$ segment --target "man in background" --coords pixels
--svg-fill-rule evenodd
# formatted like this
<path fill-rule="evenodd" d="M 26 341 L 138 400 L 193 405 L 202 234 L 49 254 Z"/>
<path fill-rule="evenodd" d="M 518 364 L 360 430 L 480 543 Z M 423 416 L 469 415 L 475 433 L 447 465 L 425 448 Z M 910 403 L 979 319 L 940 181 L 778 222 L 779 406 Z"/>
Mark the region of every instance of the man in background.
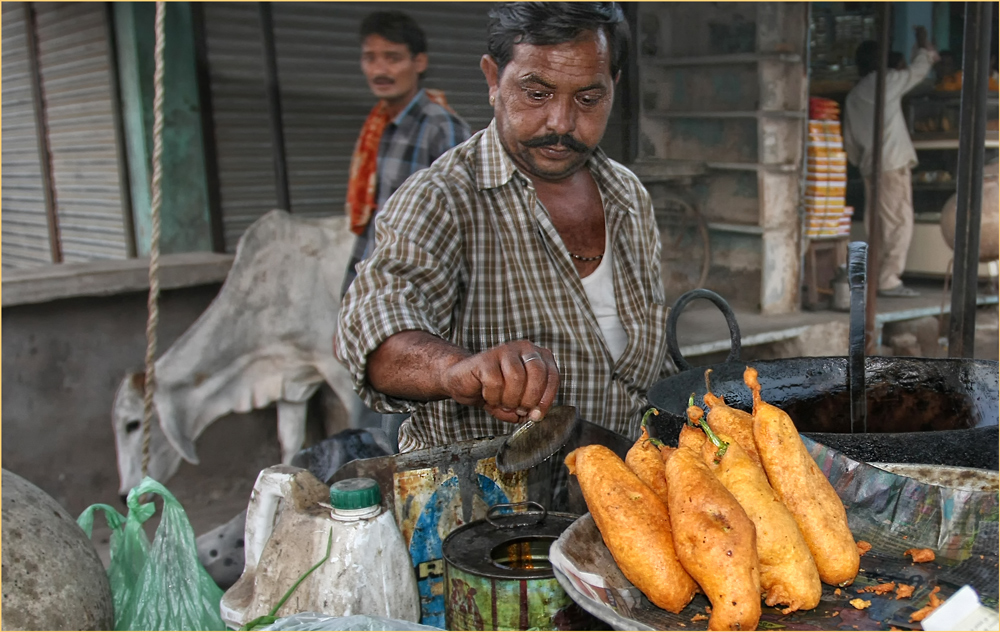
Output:
<path fill-rule="evenodd" d="M 890 297 L 917 297 L 920 293 L 903 285 L 901 278 L 913 232 L 914 214 L 912 201 L 911 170 L 918 162 L 902 111 L 901 98 L 919 84 L 929 73 L 938 56 L 928 40 L 925 27 L 916 27 L 917 47 L 909 68 L 901 70 L 888 69 L 885 77 L 884 124 L 880 173 L 878 180 L 879 192 L 878 209 L 871 208 L 875 95 L 879 51 L 877 42 L 869 40 L 861 43 L 856 52 L 856 63 L 861 79 L 846 97 L 844 141 L 848 159 L 860 169 L 866 184 L 865 220 L 870 240 L 873 216 L 878 213 L 880 232 L 878 295 Z"/>
<path fill-rule="evenodd" d="M 352 257 L 349 263 L 341 293 L 345 294 L 356 275 L 356 265 L 369 255 L 374 245 L 374 215 L 402 183 L 413 173 L 429 166 L 441 155 L 470 136 L 469 126 L 449 107 L 442 91 L 421 88 L 420 81 L 428 66 L 426 35 L 412 17 L 400 11 L 379 11 L 368 15 L 362 22 L 359 32 L 362 44 L 361 67 L 372 92 L 379 100 L 368 116 L 360 133 L 351 162 L 346 208 L 352 231 L 358 235 Z"/>
<path fill-rule="evenodd" d="M 351 161 L 346 207 L 352 231 L 357 234 L 354 249 L 345 274 L 341 295 L 345 294 L 356 276 L 356 267 L 371 253 L 375 243 L 374 215 L 413 172 L 428 168 L 441 154 L 470 137 L 470 127 L 448 106 L 443 92 L 420 87 L 421 80 L 428 67 L 427 42 L 423 31 L 412 17 L 400 11 L 379 11 L 370 14 L 362 21 L 359 31 L 361 42 L 361 67 L 371 91 L 379 100 L 369 114 L 362 128 Z M 380 425 L 395 446 L 399 425 L 407 415 L 382 415 L 369 409 L 361 422 L 362 426 Z"/>

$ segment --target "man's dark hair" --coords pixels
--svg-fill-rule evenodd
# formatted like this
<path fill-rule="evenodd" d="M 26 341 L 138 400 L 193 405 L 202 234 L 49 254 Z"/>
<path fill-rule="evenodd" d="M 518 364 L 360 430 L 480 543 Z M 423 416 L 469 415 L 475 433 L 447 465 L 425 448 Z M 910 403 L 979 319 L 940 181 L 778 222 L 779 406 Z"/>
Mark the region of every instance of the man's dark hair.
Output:
<path fill-rule="evenodd" d="M 858 45 L 855 56 L 855 61 L 859 76 L 863 77 L 877 70 L 879 61 L 879 47 L 877 42 L 872 40 L 867 40 Z"/>
<path fill-rule="evenodd" d="M 611 75 L 616 77 L 626 59 L 629 39 L 629 29 L 621 8 L 614 2 L 511 2 L 498 5 L 490 11 L 487 32 L 487 50 L 497 64 L 500 74 L 513 56 L 514 46 L 518 44 L 549 45 L 573 41 L 583 32 L 604 30 L 609 44 Z"/>
<path fill-rule="evenodd" d="M 399 44 L 406 44 L 413 56 L 427 51 L 427 43 L 425 34 L 414 19 L 407 14 L 400 11 L 380 11 L 369 14 L 362 22 L 358 33 L 362 41 L 370 35 L 378 35 L 391 42 Z"/>

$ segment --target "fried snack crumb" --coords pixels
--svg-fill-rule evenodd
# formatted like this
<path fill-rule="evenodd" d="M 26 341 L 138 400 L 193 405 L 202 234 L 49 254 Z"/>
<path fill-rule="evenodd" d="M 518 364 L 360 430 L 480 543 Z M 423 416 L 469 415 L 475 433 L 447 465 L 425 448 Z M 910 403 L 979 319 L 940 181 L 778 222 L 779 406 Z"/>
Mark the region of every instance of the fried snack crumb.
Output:
<path fill-rule="evenodd" d="M 892 582 L 872 586 L 864 587 L 864 592 L 872 593 L 880 595 L 894 591 L 896 588 L 896 584 Z"/>
<path fill-rule="evenodd" d="M 855 589 L 857 594 L 862 594 L 865 592 L 866 592 L 864 588 L 857 588 Z"/>
<path fill-rule="evenodd" d="M 910 619 L 911 622 L 919 622 L 928 616 L 942 604 L 944 601 L 937 597 L 940 587 L 938 586 L 931 591 L 927 605 L 911 614 Z"/>
<path fill-rule="evenodd" d="M 940 586 L 936 586 L 931 592 L 929 596 L 929 605 L 936 607 L 942 604 L 944 602 L 936 595 L 940 590 Z"/>
<path fill-rule="evenodd" d="M 840 612 L 841 611 L 834 611 L 831 616 L 834 617 L 835 617 L 839 616 Z"/>
<path fill-rule="evenodd" d="M 923 549 L 908 549 L 904 552 L 904 556 L 910 555 L 914 563 L 921 563 L 935 561 L 935 553 L 930 549 L 925 548 Z"/>
<path fill-rule="evenodd" d="M 707 620 L 710 618 L 705 615 L 700 613 L 696 613 L 691 619 L 692 622 L 703 621 Z"/>
<path fill-rule="evenodd" d="M 712 609 L 711 605 L 706 605 L 704 608 L 704 610 L 706 614 L 710 614 L 712 613 Z"/>
<path fill-rule="evenodd" d="M 860 556 L 864 556 L 867 552 L 871 550 L 872 545 L 866 541 L 862 540 L 856 542 L 857 549 Z"/>
<path fill-rule="evenodd" d="M 858 598 L 856 598 L 849 601 L 849 603 L 857 610 L 862 610 L 871 606 L 871 601 Z"/>
<path fill-rule="evenodd" d="M 896 599 L 898 600 L 911 597 L 914 591 L 915 585 L 899 584 L 896 591 Z"/>
<path fill-rule="evenodd" d="M 841 589 L 840 588 L 836 588 L 834 591 L 834 595 L 836 596 L 840 596 L 842 593 Z"/>

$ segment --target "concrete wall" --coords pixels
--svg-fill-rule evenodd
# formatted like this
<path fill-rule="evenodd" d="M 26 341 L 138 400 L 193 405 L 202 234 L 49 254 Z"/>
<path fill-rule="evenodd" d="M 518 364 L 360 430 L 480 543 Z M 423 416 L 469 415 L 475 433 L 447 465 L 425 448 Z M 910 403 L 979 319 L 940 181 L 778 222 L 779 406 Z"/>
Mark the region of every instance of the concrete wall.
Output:
<path fill-rule="evenodd" d="M 708 225 L 712 254 L 706 287 L 722 293 L 732 304 L 774 315 L 798 310 L 799 258 L 799 196 L 807 86 L 804 62 L 807 22 L 806 3 L 719 3 L 640 3 L 639 8 L 638 50 L 640 126 L 638 144 L 640 161 L 697 161 L 706 164 L 707 174 L 697 177 L 689 193 Z M 668 296 L 675 292 L 667 283 Z"/>
<path fill-rule="evenodd" d="M 142 369 L 145 350 L 146 292 L 134 292 L 104 297 L 79 297 L 2 308 L 2 370 L 4 375 L 2 397 L 2 466 L 24 477 L 54 497 L 74 516 L 91 503 L 105 502 L 117 505 L 118 473 L 110 413 L 117 386 L 126 372 Z M 277 448 L 273 409 L 220 421 L 218 431 L 204 434 L 197 447 L 203 463 L 197 470 L 200 476 L 239 474 L 252 480 L 260 462 L 276 461 Z M 165 291 L 160 300 L 159 347 L 162 353 L 202 312 L 218 292 L 218 284 Z M 195 467 L 184 464 L 177 478 Z M 268 452 L 257 458 L 262 447 Z"/>

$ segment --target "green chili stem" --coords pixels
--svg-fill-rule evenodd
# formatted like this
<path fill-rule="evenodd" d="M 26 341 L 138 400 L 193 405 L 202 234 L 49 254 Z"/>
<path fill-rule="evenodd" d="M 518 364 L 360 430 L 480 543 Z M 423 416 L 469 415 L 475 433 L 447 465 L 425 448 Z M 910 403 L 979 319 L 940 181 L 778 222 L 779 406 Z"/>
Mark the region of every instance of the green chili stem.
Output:
<path fill-rule="evenodd" d="M 646 428 L 648 419 L 651 415 L 659 415 L 659 411 L 654 407 L 652 407 L 646 411 L 643 416 L 641 424 L 641 427 Z"/>
<path fill-rule="evenodd" d="M 698 420 L 701 427 L 712 443 L 718 450 L 716 454 L 718 457 L 722 457 L 727 451 L 729 444 L 721 440 L 711 429 L 706 422 L 704 415 Z"/>

